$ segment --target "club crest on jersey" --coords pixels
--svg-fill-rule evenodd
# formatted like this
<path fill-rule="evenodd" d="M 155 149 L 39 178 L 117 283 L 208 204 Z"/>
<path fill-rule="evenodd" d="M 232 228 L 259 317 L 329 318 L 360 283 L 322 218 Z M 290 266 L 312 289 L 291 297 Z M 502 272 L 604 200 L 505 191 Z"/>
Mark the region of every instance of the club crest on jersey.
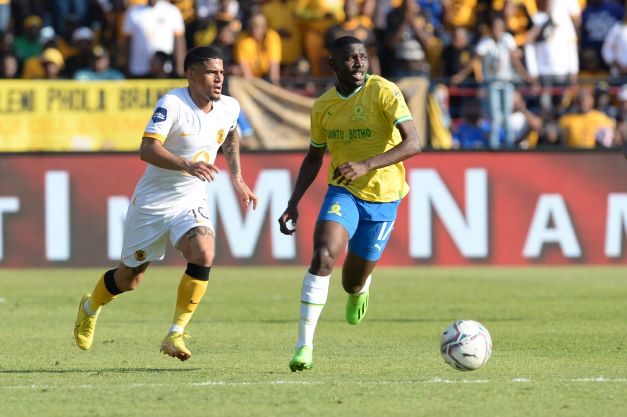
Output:
<path fill-rule="evenodd" d="M 219 145 L 220 144 L 225 140 L 225 133 L 224 129 L 220 129 L 217 134 L 216 141 Z"/>
<path fill-rule="evenodd" d="M 153 123 L 156 123 L 164 121 L 167 119 L 167 111 L 166 109 L 162 107 L 158 107 L 153 114 L 152 119 Z"/>
<path fill-rule="evenodd" d="M 137 261 L 143 261 L 146 259 L 146 255 L 145 251 L 141 250 L 137 250 L 136 252 L 135 250 L 134 256 Z"/>
<path fill-rule="evenodd" d="M 365 114 L 365 108 L 362 104 L 358 104 L 354 106 L 353 111 L 353 116 L 350 118 L 353 120 L 366 120 L 368 119 L 366 115 Z"/>

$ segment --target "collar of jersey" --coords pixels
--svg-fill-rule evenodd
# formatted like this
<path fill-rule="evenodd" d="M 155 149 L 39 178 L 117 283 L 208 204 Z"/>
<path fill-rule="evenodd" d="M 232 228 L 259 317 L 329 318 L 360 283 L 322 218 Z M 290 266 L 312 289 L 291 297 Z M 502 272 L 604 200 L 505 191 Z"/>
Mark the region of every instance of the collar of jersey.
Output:
<path fill-rule="evenodd" d="M 336 94 L 342 98 L 346 99 L 351 97 L 357 93 L 362 89 L 364 88 L 369 78 L 369 74 L 366 74 L 365 78 L 364 83 L 349 94 L 347 96 L 343 96 L 339 91 L 336 85 Z"/>

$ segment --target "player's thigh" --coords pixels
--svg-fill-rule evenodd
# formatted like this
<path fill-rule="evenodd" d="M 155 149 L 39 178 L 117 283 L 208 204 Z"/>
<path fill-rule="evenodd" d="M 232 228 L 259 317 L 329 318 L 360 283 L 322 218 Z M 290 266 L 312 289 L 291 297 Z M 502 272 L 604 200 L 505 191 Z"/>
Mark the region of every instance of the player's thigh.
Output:
<path fill-rule="evenodd" d="M 122 265 L 130 269 L 138 267 L 145 263 L 163 259 L 166 250 L 167 244 L 168 223 L 171 217 L 166 214 L 155 211 L 138 209 L 130 204 L 125 221 L 122 251 L 121 255 Z"/>
<path fill-rule="evenodd" d="M 170 240 L 174 247 L 180 251 L 188 262 L 196 263 L 201 265 L 210 266 L 213 261 L 215 246 L 214 230 L 209 217 L 207 208 L 204 203 L 200 203 L 186 210 L 181 212 L 174 221 L 170 224 Z"/>
<path fill-rule="evenodd" d="M 347 253 L 342 270 L 342 281 L 345 288 L 356 286 L 361 286 L 374 269 L 378 261 L 369 260 L 362 257 L 349 250 Z"/>
<path fill-rule="evenodd" d="M 392 232 L 394 224 L 394 220 L 387 220 L 385 221 L 360 221 L 359 225 L 355 233 L 351 238 L 348 245 L 349 253 L 353 253 L 366 260 L 376 262 L 380 259 L 386 247 Z"/>
<path fill-rule="evenodd" d="M 330 186 L 328 189 L 320 209 L 314 232 L 314 251 L 318 253 L 323 250 L 335 259 L 341 255 L 345 249 L 347 242 L 356 230 L 359 223 L 359 211 L 354 197 L 347 190 L 342 187 Z"/>
<path fill-rule="evenodd" d="M 349 240 L 349 235 L 345 226 L 339 222 L 322 220 L 316 223 L 314 233 L 314 251 L 328 251 L 330 256 L 336 259 L 343 253 Z"/>

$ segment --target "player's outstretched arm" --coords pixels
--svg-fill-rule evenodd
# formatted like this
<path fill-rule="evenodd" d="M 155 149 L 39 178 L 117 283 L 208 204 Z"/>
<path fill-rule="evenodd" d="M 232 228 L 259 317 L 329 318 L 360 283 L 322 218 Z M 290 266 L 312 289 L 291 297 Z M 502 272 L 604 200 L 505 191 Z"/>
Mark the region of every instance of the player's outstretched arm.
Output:
<path fill-rule="evenodd" d="M 291 235 L 296 231 L 296 227 L 289 228 L 286 223 L 291 222 L 295 227 L 298 217 L 298 212 L 297 207 L 300 200 L 306 191 L 315 179 L 321 167 L 326 148 L 322 148 L 310 146 L 309 150 L 304 159 L 301 165 L 293 192 L 286 209 L 278 220 L 280 227 L 280 231 L 284 234 Z"/>
<path fill-rule="evenodd" d="M 253 209 L 256 209 L 258 200 L 257 197 L 249 188 L 245 183 L 241 175 L 240 154 L 239 148 L 240 138 L 238 131 L 235 129 L 228 134 L 223 147 L 223 151 L 229 167 L 232 182 L 240 200 L 246 205 L 253 204 Z"/>
<path fill-rule="evenodd" d="M 386 152 L 360 162 L 347 162 L 335 168 L 333 178 L 339 184 L 348 184 L 353 180 L 364 175 L 369 171 L 397 163 L 403 161 L 420 152 L 421 148 L 421 142 L 412 120 L 409 120 L 402 123 L 397 126 L 400 132 L 403 141 Z"/>
<path fill-rule="evenodd" d="M 143 137 L 140 149 L 140 158 L 144 161 L 160 168 L 172 170 L 184 171 L 191 175 L 196 177 L 203 181 L 213 181 L 219 172 L 215 165 L 204 162 L 193 162 L 182 158 L 169 152 L 158 140 L 151 138 Z"/>

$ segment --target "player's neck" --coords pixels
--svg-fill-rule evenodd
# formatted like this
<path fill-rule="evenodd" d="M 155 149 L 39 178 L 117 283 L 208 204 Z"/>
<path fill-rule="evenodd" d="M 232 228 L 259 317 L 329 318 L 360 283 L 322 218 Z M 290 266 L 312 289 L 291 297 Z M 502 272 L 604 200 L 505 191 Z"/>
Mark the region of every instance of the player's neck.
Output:
<path fill-rule="evenodd" d="M 361 84 L 357 85 L 353 84 L 347 84 L 339 83 L 339 81 L 336 85 L 336 89 L 342 97 L 348 97 L 352 96 L 355 92 L 359 91 L 365 84 L 365 82 Z"/>
<path fill-rule="evenodd" d="M 199 95 L 194 94 L 192 90 L 188 88 L 188 93 L 193 102 L 194 102 L 199 109 L 205 113 L 207 113 L 211 111 L 213 107 L 213 102 L 212 100 L 208 100 L 204 97 Z"/>

